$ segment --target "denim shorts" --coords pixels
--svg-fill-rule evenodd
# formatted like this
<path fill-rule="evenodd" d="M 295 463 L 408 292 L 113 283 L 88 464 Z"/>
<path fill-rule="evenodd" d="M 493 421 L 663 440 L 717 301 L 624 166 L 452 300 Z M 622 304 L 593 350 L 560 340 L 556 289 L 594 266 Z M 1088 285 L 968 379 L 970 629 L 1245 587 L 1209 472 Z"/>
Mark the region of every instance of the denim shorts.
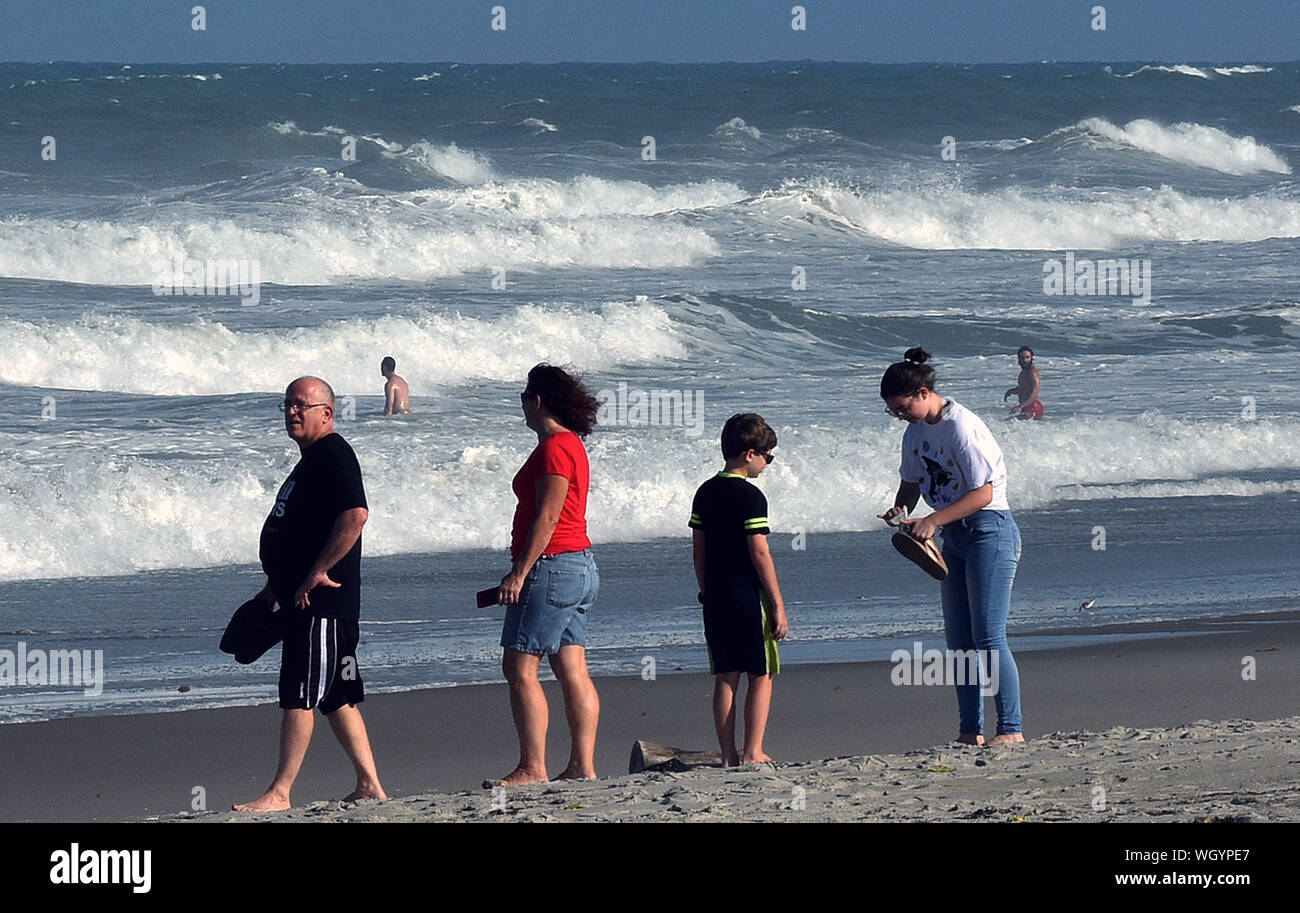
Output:
<path fill-rule="evenodd" d="M 507 606 L 500 646 L 535 655 L 552 655 L 565 645 L 585 646 L 587 613 L 594 604 L 599 588 L 599 575 L 590 549 L 541 556 L 525 578 L 518 603 Z"/>

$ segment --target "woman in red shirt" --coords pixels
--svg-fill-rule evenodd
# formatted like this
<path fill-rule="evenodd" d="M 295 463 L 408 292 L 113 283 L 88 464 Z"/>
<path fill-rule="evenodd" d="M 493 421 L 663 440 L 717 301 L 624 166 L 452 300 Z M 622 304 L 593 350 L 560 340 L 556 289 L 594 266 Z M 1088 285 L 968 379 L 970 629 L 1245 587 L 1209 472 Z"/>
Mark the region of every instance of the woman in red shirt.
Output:
<path fill-rule="evenodd" d="M 587 535 L 585 516 L 590 469 L 582 439 L 592 431 L 600 404 L 575 378 L 559 368 L 541 363 L 530 370 L 521 403 L 527 426 L 537 434 L 538 444 L 514 478 L 512 486 L 518 500 L 512 527 L 512 570 L 501 580 L 498 601 L 508 607 L 502 633 L 503 673 L 509 685 L 512 712 L 521 745 L 518 767 L 495 785 L 509 786 L 548 781 L 545 753 L 549 709 L 537 675 L 544 654 L 562 687 L 571 737 L 570 763 L 556 779 L 594 779 L 594 750 L 599 710 L 598 696 L 587 669 L 585 653 L 586 618 L 598 592 L 599 578 Z"/>

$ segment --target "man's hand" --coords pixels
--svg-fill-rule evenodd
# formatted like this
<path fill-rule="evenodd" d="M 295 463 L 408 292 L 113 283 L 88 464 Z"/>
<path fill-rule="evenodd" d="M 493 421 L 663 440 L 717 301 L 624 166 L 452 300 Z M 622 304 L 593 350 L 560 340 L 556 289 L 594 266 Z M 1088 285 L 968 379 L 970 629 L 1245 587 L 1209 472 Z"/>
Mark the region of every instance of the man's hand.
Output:
<path fill-rule="evenodd" d="M 265 602 L 271 611 L 277 611 L 277 600 L 268 582 L 264 588 L 255 595 L 254 599 L 259 599 Z"/>
<path fill-rule="evenodd" d="M 302 609 L 310 606 L 309 594 L 312 589 L 321 585 L 331 588 L 338 588 L 342 585 L 331 579 L 326 571 L 319 571 L 307 577 L 295 593 L 294 600 L 295 607 Z"/>

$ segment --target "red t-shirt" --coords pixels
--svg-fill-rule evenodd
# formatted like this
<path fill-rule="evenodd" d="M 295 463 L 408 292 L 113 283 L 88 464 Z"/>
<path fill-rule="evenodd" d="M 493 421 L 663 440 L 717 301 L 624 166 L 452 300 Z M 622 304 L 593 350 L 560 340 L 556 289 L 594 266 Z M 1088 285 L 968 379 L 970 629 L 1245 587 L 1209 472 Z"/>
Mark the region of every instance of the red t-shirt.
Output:
<path fill-rule="evenodd" d="M 543 475 L 561 475 L 569 482 L 559 520 L 549 542 L 542 553 L 547 555 L 588 549 L 591 543 L 587 536 L 585 514 L 589 484 L 589 466 L 587 454 L 580 438 L 572 431 L 562 431 L 543 440 L 532 453 L 513 479 L 512 486 L 518 502 L 512 525 L 511 558 L 518 559 L 537 511 L 536 483 Z"/>

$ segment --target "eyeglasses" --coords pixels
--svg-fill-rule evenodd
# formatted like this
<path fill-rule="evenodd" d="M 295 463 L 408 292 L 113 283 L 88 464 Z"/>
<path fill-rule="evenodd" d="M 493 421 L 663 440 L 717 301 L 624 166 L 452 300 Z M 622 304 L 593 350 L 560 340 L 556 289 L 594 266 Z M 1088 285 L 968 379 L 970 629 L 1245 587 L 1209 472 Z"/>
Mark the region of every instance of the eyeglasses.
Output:
<path fill-rule="evenodd" d="M 775 457 L 773 453 L 768 452 L 754 451 L 763 457 L 768 465 L 769 465 L 774 461 Z"/>
<path fill-rule="evenodd" d="M 520 398 L 521 404 L 527 403 L 538 395 L 526 390 L 520 393 Z"/>
<path fill-rule="evenodd" d="M 903 418 L 903 411 L 908 407 L 902 406 L 893 409 L 887 405 L 884 408 L 888 414 L 896 418 Z M 909 400 L 913 399 L 918 395 L 919 391 L 917 391 L 904 397 L 904 400 Z"/>
<path fill-rule="evenodd" d="M 329 405 L 326 403 L 307 403 L 297 400 L 291 401 L 285 400 L 278 404 L 279 410 L 283 413 L 293 412 L 298 413 L 303 413 L 309 409 Z"/>

